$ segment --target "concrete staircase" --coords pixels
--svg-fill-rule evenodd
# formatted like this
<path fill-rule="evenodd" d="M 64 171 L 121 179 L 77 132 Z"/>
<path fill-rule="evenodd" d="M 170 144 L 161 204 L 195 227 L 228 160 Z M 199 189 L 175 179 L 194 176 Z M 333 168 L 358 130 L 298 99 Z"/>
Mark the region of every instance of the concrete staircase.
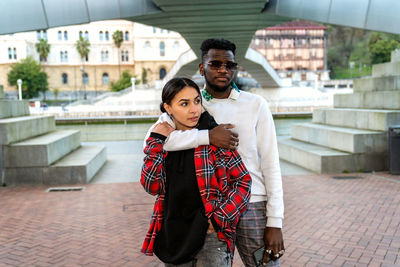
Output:
<path fill-rule="evenodd" d="M 81 146 L 80 136 L 80 132 L 75 130 L 56 130 L 54 116 L 29 116 L 29 104 L 27 101 L 5 100 L 0 87 L 0 145 L 1 149 L 0 154 L 0 164 L 2 183 L 7 185 L 20 184 L 63 184 L 88 183 L 103 165 L 106 161 L 106 148 L 103 146 Z"/>
<path fill-rule="evenodd" d="M 278 144 L 280 158 L 318 173 L 335 173 L 365 171 L 379 171 L 388 169 L 388 148 L 387 131 L 390 125 L 400 125 L 400 51 L 393 51 L 391 57 L 391 62 L 373 65 L 372 77 L 362 78 L 354 81 L 354 94 L 339 94 L 334 96 L 334 108 L 314 110 L 312 123 L 305 123 L 292 126 L 292 137 L 279 139 Z"/>

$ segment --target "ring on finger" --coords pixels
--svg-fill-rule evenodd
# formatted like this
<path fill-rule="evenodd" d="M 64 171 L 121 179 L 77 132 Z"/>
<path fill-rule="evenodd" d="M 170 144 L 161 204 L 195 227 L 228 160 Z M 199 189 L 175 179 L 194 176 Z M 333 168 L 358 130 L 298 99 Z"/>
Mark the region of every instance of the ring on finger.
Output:
<path fill-rule="evenodd" d="M 278 252 L 280 255 L 283 255 L 285 251 L 286 250 L 282 250 Z"/>
<path fill-rule="evenodd" d="M 270 254 L 271 254 L 272 251 L 270 250 L 265 250 L 265 253 Z"/>

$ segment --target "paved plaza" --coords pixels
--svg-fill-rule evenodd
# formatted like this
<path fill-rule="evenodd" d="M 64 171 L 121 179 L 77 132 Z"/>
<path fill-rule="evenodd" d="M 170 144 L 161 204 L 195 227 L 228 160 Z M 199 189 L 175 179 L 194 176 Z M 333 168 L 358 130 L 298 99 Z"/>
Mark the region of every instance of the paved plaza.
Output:
<path fill-rule="evenodd" d="M 95 184 L 84 185 L 84 191 L 46 192 L 48 187 L 41 186 L 31 187 L 4 187 L 0 189 L 0 266 L 164 266 L 154 257 L 143 256 L 139 251 L 148 226 L 154 198 L 146 193 L 138 182 Z M 286 253 L 282 259 L 281 266 L 400 266 L 400 177 L 382 173 L 356 174 L 343 175 L 354 179 L 336 179 L 329 175 L 289 175 L 283 177 L 285 208 L 284 233 Z M 236 253 L 234 267 L 243 266 Z"/>

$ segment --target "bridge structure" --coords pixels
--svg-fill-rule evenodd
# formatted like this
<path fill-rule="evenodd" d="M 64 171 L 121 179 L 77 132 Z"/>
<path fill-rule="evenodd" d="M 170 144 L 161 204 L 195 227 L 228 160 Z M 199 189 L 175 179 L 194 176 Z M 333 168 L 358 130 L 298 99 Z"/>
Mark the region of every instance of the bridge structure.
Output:
<path fill-rule="evenodd" d="M 190 76 L 197 71 L 200 55 L 199 46 L 204 39 L 215 37 L 229 39 L 237 45 L 237 53 L 236 58 L 240 65 L 254 77 L 263 88 L 276 88 L 282 85 L 281 79 L 263 56 L 248 46 L 256 30 L 298 18 L 319 22 L 400 34 L 400 18 L 397 14 L 400 9 L 400 2 L 396 0 L 295 0 L 232 0 L 228 1 L 216 0 L 121 0 L 117 1 L 101 0 L 2 0 L 0 4 L 0 34 L 46 29 L 53 27 L 80 24 L 103 20 L 124 19 L 179 32 L 185 39 L 192 49 L 181 56 L 167 78 L 176 75 Z"/>

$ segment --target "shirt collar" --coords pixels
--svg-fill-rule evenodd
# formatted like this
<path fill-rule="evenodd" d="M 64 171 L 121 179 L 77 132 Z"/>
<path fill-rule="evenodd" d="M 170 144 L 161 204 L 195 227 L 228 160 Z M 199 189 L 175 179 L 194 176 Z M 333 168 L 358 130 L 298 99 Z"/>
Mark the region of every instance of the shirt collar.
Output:
<path fill-rule="evenodd" d="M 232 89 L 229 96 L 227 97 L 233 100 L 237 100 L 240 94 L 240 91 L 235 83 L 232 80 Z M 201 91 L 203 98 L 207 101 L 209 101 L 214 98 L 212 95 L 207 92 L 205 88 Z"/>

